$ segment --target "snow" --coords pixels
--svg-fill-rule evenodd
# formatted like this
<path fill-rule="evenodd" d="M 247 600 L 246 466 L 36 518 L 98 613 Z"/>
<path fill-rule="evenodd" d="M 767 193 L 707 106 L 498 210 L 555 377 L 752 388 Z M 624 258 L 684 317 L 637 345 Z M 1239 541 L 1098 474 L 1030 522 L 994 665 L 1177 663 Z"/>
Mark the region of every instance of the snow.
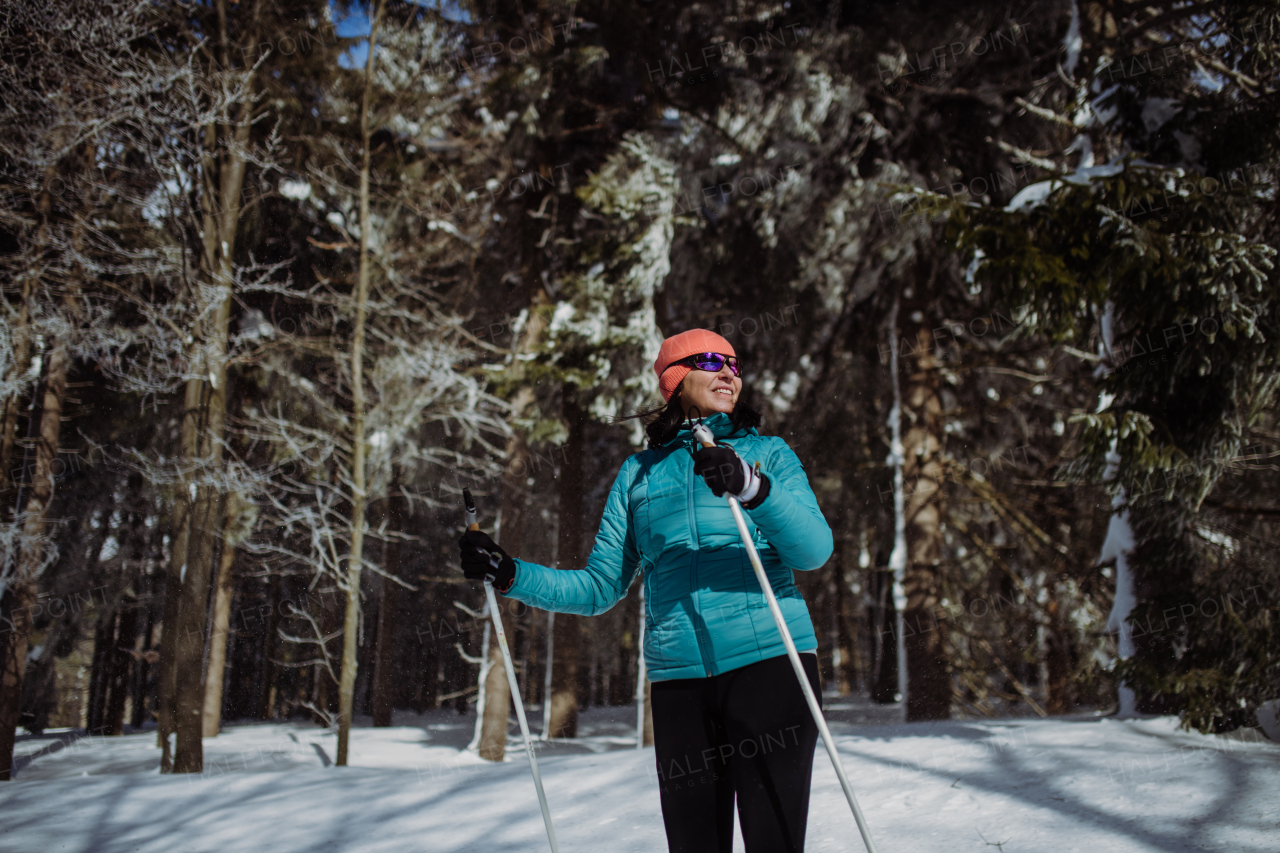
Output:
<path fill-rule="evenodd" d="M 1110 518 L 1107 532 L 1098 561 L 1099 566 L 1114 560 L 1116 565 L 1116 592 L 1106 628 L 1107 632 L 1120 633 L 1119 652 L 1121 658 L 1129 658 L 1135 651 L 1126 620 L 1136 604 L 1136 594 L 1131 573 L 1128 564 L 1128 557 L 1135 544 L 1123 497 L 1117 496 L 1113 501 L 1113 513 Z"/>
<path fill-rule="evenodd" d="M 906 701 L 908 694 L 904 617 L 907 602 L 904 583 L 907 554 L 904 478 L 905 450 L 902 441 L 902 400 L 899 360 L 900 335 L 897 320 L 900 300 L 895 296 L 889 319 L 890 366 L 892 395 L 892 403 L 888 416 L 891 437 L 890 448 L 886 461 L 893 469 L 893 490 L 895 529 L 894 544 L 889 557 L 888 567 L 893 577 L 892 592 L 895 610 L 895 629 L 898 682 L 897 699 Z"/>
<path fill-rule="evenodd" d="M 1119 112 L 1119 108 L 1113 100 L 1108 107 L 1102 107 L 1102 103 L 1109 100 L 1114 93 L 1120 89 L 1120 84 L 1114 84 L 1099 94 L 1090 103 L 1090 109 L 1100 126 L 1109 125 Z M 1095 87 L 1099 86 L 1102 78 L 1098 76 L 1093 83 Z"/>
<path fill-rule="evenodd" d="M 1082 39 L 1080 29 L 1080 15 L 1077 0 L 1072 0 L 1072 13 L 1068 30 L 1063 43 L 1066 54 L 1064 65 L 1066 74 L 1072 76 L 1078 62 L 1082 44 Z"/>
<path fill-rule="evenodd" d="M 184 174 L 180 174 L 177 179 L 166 179 L 156 187 L 146 201 L 141 211 L 142 215 L 153 227 L 161 228 L 170 216 L 175 205 L 174 199 L 180 199 L 190 188 L 190 179 Z"/>
<path fill-rule="evenodd" d="M 402 851 L 545 851 L 547 847 L 530 773 L 517 737 L 510 740 L 507 763 L 492 765 L 460 749 L 470 737 L 475 715 L 446 710 L 417 715 L 397 712 L 395 728 L 369 729 L 367 718 L 352 732 L 350 768 L 332 767 L 336 737 L 325 729 L 294 723 L 233 725 L 205 743 L 207 773 L 191 776 L 160 776 L 154 731 L 113 738 L 79 738 L 65 731 L 19 741 L 16 781 L 0 787 L 0 836 L 4 850 L 94 853 L 225 853 L 229 851 L 392 853 Z M 1231 737 L 1180 732 L 1173 717 L 1120 720 L 1083 715 L 1061 718 L 886 724 L 900 709 L 830 696 L 826 700 L 833 733 L 878 846 L 886 853 L 983 852 L 1000 842 L 1005 853 L 1176 853 L 1212 849 L 1244 853 L 1275 853 L 1280 832 L 1279 747 L 1248 730 Z M 637 853 L 665 850 L 652 748 L 634 749 L 634 710 L 629 706 L 589 709 L 582 714 L 583 739 L 540 745 L 539 761 L 562 852 Z M 832 768 L 820 746 L 815 759 L 808 851 L 854 851 L 863 849 Z"/>
<path fill-rule="evenodd" d="M 1272 700 L 1261 705 L 1255 712 L 1260 726 L 1268 738 L 1275 741 L 1280 741 L 1280 700 Z"/>
<path fill-rule="evenodd" d="M 312 188 L 309 182 L 302 180 L 285 178 L 279 183 L 279 191 L 284 197 L 299 201 L 307 199 L 312 194 Z"/>
<path fill-rule="evenodd" d="M 1050 193 L 1060 185 L 1059 181 L 1052 180 L 1033 183 L 1025 187 L 1016 194 L 1005 207 L 1006 212 L 1026 212 L 1043 203 Z"/>
<path fill-rule="evenodd" d="M 1107 532 L 1097 564 L 1102 565 L 1115 561 L 1116 588 L 1106 627 L 1107 632 L 1118 633 L 1117 652 L 1121 659 L 1128 659 L 1137 651 L 1127 619 L 1137 603 L 1136 579 L 1129 565 L 1129 557 L 1136 543 L 1127 508 L 1127 493 L 1122 487 L 1112 495 L 1112 511 Z M 1099 354 L 1105 359 L 1099 363 L 1099 370 L 1114 366 L 1115 304 L 1107 301 L 1101 326 L 1102 339 L 1099 344 Z M 1128 684 L 1121 683 L 1118 688 L 1118 717 L 1132 718 L 1136 711 L 1136 694 Z M 1104 482 L 1114 481 L 1122 460 L 1117 450 L 1118 437 L 1113 437 L 1106 457 L 1107 467 L 1104 473 Z M 1114 398 L 1110 392 L 1101 392 L 1097 411 L 1102 412 L 1109 408 Z"/>
<path fill-rule="evenodd" d="M 964 280 L 966 284 L 970 286 L 969 292 L 974 295 L 981 291 L 981 285 L 975 284 L 975 276 L 982 263 L 985 258 L 985 252 L 980 248 L 976 248 L 973 253 L 973 257 L 967 266 L 964 273 Z"/>
<path fill-rule="evenodd" d="M 1196 533 L 1206 540 L 1221 547 L 1227 556 L 1233 555 L 1237 547 L 1237 543 L 1235 539 L 1221 532 L 1213 530 L 1203 526 L 1196 526 Z"/>
<path fill-rule="evenodd" d="M 1123 172 L 1124 166 L 1118 162 L 1101 165 L 1083 165 L 1061 179 L 1053 179 L 1034 183 L 1025 187 L 1016 194 L 1005 207 L 1004 211 L 1024 213 L 1044 203 L 1050 194 L 1067 183 L 1088 187 L 1095 179 L 1113 177 Z M 1085 160 L 1092 162 L 1091 153 Z"/>

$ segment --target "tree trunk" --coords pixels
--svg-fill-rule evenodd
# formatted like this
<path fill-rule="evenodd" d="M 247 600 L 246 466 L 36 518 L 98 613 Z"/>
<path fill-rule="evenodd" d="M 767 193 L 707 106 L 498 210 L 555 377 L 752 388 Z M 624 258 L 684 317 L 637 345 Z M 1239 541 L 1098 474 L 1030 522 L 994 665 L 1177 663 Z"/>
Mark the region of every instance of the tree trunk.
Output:
<path fill-rule="evenodd" d="M 1060 613 L 1059 601 L 1055 598 L 1051 597 L 1046 605 L 1048 624 L 1044 627 L 1045 635 L 1045 666 L 1046 674 L 1045 697 L 1045 711 L 1051 715 L 1067 714 L 1070 706 L 1068 692 L 1070 668 L 1070 651 Z"/>
<path fill-rule="evenodd" d="M 563 390 L 562 414 L 568 428 L 568 435 L 562 457 L 559 482 L 558 570 L 574 570 L 580 568 L 585 532 L 584 466 L 585 416 L 573 401 L 573 388 L 566 386 Z M 554 653 L 549 736 L 556 738 L 571 738 L 577 735 L 580 641 L 580 626 L 577 614 L 559 613 L 555 621 Z"/>
<path fill-rule="evenodd" d="M 899 689 L 899 661 L 896 646 L 896 630 L 897 615 L 894 605 L 892 574 L 882 566 L 876 566 L 868 573 L 871 602 L 868 617 L 872 632 L 873 669 L 870 678 L 870 695 L 873 701 L 883 704 L 892 704 Z"/>
<path fill-rule="evenodd" d="M 202 737 L 216 737 L 219 731 L 223 705 L 223 694 L 231 609 L 234 593 L 234 580 L 232 570 L 236 553 L 235 534 L 239 510 L 237 495 L 233 492 L 227 495 L 224 517 L 221 555 L 214 585 L 214 596 L 202 717 Z"/>
<path fill-rule="evenodd" d="M 107 688 L 110 668 L 110 651 L 115 645 L 115 631 L 116 613 L 114 608 L 106 608 L 98 614 L 95 624 L 93 651 L 90 664 L 89 683 L 85 716 L 87 733 L 100 734 L 104 726 Z"/>
<path fill-rule="evenodd" d="M 910 425 L 903 436 L 907 564 L 903 583 L 906 600 L 902 621 L 907 663 L 908 682 L 906 716 L 907 721 L 949 719 L 952 693 L 948 657 L 945 649 L 946 631 L 941 616 L 938 572 L 943 550 L 941 488 L 944 471 L 941 456 L 944 435 L 939 370 L 928 323 L 914 321 L 902 340 L 914 343 L 914 350 L 907 360 L 903 412 Z M 911 316 L 928 316 L 922 312 Z"/>
<path fill-rule="evenodd" d="M 146 698 L 150 667 L 145 653 L 151 649 L 156 618 L 155 595 L 159 578 L 148 570 L 149 566 L 157 564 L 158 528 L 149 528 L 146 523 L 149 507 L 136 509 L 132 514 L 130 559 L 137 593 L 132 599 L 137 610 L 135 631 L 142 634 L 142 655 L 129 654 L 131 673 L 127 688 L 131 697 L 130 724 L 136 732 L 147 718 Z M 129 495 L 143 495 L 144 478 L 141 473 L 134 471 L 126 480 Z M 129 649 L 136 648 L 136 636 L 131 636 L 128 641 Z"/>
<path fill-rule="evenodd" d="M 487 603 L 481 610 L 479 619 L 483 622 L 480 653 L 479 657 L 461 654 L 462 646 L 458 647 L 461 657 L 468 663 L 478 663 L 480 668 L 477 674 L 476 719 L 472 739 L 466 747 L 467 751 L 478 750 L 487 743 L 491 751 L 495 746 L 505 742 L 505 726 L 499 734 L 485 731 L 485 725 L 491 721 L 486 712 L 488 677 L 493 665 L 491 648 L 496 642 L 493 636 L 492 624 Z"/>
<path fill-rule="evenodd" d="M 10 629 L 0 658 L 0 780 L 12 779 L 12 764 L 32 622 L 31 609 L 36 597 L 38 579 L 45 561 L 44 541 L 47 525 L 47 515 L 54 493 L 54 473 L 70 355 L 65 340 L 54 339 L 46 355 L 45 379 L 41 393 L 34 473 L 29 497 L 26 502 L 17 571 L 4 593 L 0 609 Z"/>
<path fill-rule="evenodd" d="M 186 562 L 178 577 L 177 606 L 167 647 L 173 657 L 172 727 L 177 739 L 171 768 L 174 773 L 200 773 L 203 769 L 204 672 L 209 596 L 213 562 L 223 524 L 224 496 L 211 480 L 222 464 L 222 440 L 225 430 L 227 392 L 226 350 L 228 338 L 231 296 L 230 259 L 224 257 L 220 275 L 220 297 L 213 320 L 206 358 L 208 382 L 202 381 L 198 408 L 191 416 L 200 420 L 192 426 L 197 450 L 195 459 L 201 482 L 195 484 L 195 496 L 187 515 Z"/>
<path fill-rule="evenodd" d="M 478 747 L 480 757 L 497 762 L 504 760 L 511 699 L 504 660 L 497 636 L 491 636 L 487 651 L 487 672 L 483 685 L 484 703 Z M 517 432 L 508 442 L 506 450 L 507 462 L 503 480 L 501 544 L 504 550 L 513 555 L 521 552 L 526 485 L 524 481 L 529 469 L 529 448 L 522 435 Z M 525 411 L 532 403 L 532 391 L 524 387 L 516 396 L 516 411 Z M 505 600 L 498 595 L 499 613 L 507 637 L 513 637 L 513 621 L 502 606 Z"/>
<path fill-rule="evenodd" d="M 908 562 L 904 446 L 902 438 L 903 404 L 900 356 L 900 335 L 897 321 L 900 307 L 900 296 L 895 294 L 889 316 L 890 369 L 893 401 L 889 412 L 890 446 L 889 462 L 893 471 L 894 536 L 887 567 L 893 574 L 892 593 L 894 612 L 894 625 L 891 633 L 895 643 L 897 684 L 890 696 L 903 700 L 903 714 L 905 720 L 908 689 L 908 671 L 905 641 L 903 635 L 903 611 L 906 605 L 905 581 Z M 880 660 L 886 658 L 883 629 L 877 641 Z"/>
<path fill-rule="evenodd" d="M 1115 591 L 1105 630 L 1117 634 L 1117 655 L 1121 660 L 1131 658 L 1136 652 L 1132 628 L 1126 621 L 1138 602 L 1136 579 L 1130 564 L 1135 537 L 1128 507 L 1127 491 L 1123 489 L 1112 496 L 1112 511 L 1102 549 L 1096 565 L 1101 567 L 1114 561 Z M 1114 339 L 1115 317 L 1115 305 L 1108 300 L 1100 328 L 1103 338 L 1100 351 L 1104 359 L 1103 364 L 1113 370 L 1116 366 Z M 1117 687 L 1117 717 L 1128 718 L 1138 713 L 1136 690 L 1123 680 Z M 1104 482 L 1111 482 L 1116 476 L 1122 460 L 1117 451 L 1117 440 L 1113 437 L 1103 478 Z"/>
<path fill-rule="evenodd" d="M 396 613 L 399 585 L 388 578 L 382 578 L 382 592 L 379 606 L 374 669 L 372 707 L 373 726 L 388 727 L 392 725 L 392 714 L 395 701 L 395 686 L 394 669 L 396 646 Z M 384 547 L 383 569 L 388 575 L 400 577 L 400 542 L 394 535 L 402 529 L 407 502 L 399 490 L 398 471 L 393 473 L 391 489 L 387 501 L 388 525 L 390 536 Z"/>
<path fill-rule="evenodd" d="M 225 357 L 228 338 L 231 295 L 230 270 L 221 279 L 221 296 L 214 315 L 206 360 L 208 381 L 200 381 L 197 410 L 189 414 L 193 421 L 191 437 L 197 449 L 193 459 L 201 482 L 194 483 L 194 500 L 190 502 L 186 522 L 186 559 L 177 576 L 176 608 L 165 645 L 173 658 L 172 687 L 172 731 L 177 735 L 171 770 L 177 773 L 198 773 L 203 771 L 203 750 L 204 670 L 209 597 L 213 561 L 222 529 L 224 496 L 211 480 L 222 464 L 222 439 L 225 431 L 227 374 Z"/>
<path fill-rule="evenodd" d="M 174 727 L 176 738 L 173 773 L 199 773 L 203 771 L 204 656 L 207 636 L 208 599 L 211 570 L 217 536 L 221 531 L 221 513 L 223 502 L 213 486 L 204 485 L 197 488 L 197 499 L 193 508 L 188 566 L 179 599 L 179 616 L 174 647 L 177 663 L 174 682 Z M 224 395 L 215 390 L 207 408 L 220 417 Z M 221 452 L 214 450 L 211 455 L 215 464 Z"/>
<path fill-rule="evenodd" d="M 835 627 L 833 640 L 832 669 L 832 676 L 838 695 L 847 696 L 851 692 L 852 676 L 856 676 L 855 654 L 851 631 L 848 622 L 848 599 L 852 597 L 848 589 L 849 584 L 847 566 L 849 549 L 847 544 L 841 548 L 833 568 L 833 619 Z"/>
<path fill-rule="evenodd" d="M 0 781 L 11 779 L 12 758 L 15 743 L 31 625 L 31 609 L 36 597 L 35 583 L 15 579 L 8 586 L 0 603 L 0 617 L 7 629 L 3 645 L 3 672 L 0 678 Z"/>
<path fill-rule="evenodd" d="M 26 373 L 31 363 L 31 350 L 30 311 L 38 265 L 32 262 L 31 269 L 23 279 L 21 300 L 18 307 L 18 317 L 12 329 L 13 360 L 4 380 L 11 382 Z M 0 417 L 0 494 L 7 498 L 13 483 L 10 477 L 21 399 L 21 395 L 16 393 L 4 400 Z M 49 218 L 53 208 L 53 194 L 50 189 L 51 183 L 58 176 L 60 164 L 52 163 L 45 169 L 44 186 L 36 200 L 36 207 L 41 219 L 34 241 L 34 256 L 39 257 L 47 247 Z M 15 504 L 11 507 L 15 516 L 23 508 Z M 27 474 L 23 471 L 20 478 Z"/>
<path fill-rule="evenodd" d="M 259 653 L 259 664 L 256 701 L 257 719 L 269 720 L 274 718 L 276 703 L 276 676 L 273 655 L 280 617 L 281 597 L 281 582 L 279 574 L 273 574 L 269 585 L 270 591 L 270 601 L 274 604 L 267 618 Z"/>
<path fill-rule="evenodd" d="M 578 696 L 581 680 L 579 671 L 580 655 L 580 627 L 577 615 L 561 613 L 557 617 L 554 628 L 555 636 L 555 657 L 550 700 L 551 704 L 549 736 L 553 738 L 576 738 L 579 706 Z"/>
<path fill-rule="evenodd" d="M 58 642 L 64 623 L 60 621 L 49 630 L 41 654 L 28 662 L 20 713 L 20 725 L 39 737 L 48 726 L 51 712 L 57 707 L 58 701 L 56 682 L 55 661 L 52 652 L 53 644 Z"/>
<path fill-rule="evenodd" d="M 320 616 L 321 632 L 323 636 L 333 636 L 339 634 L 338 639 L 327 644 L 327 648 L 345 642 L 340 633 L 345 615 L 346 597 L 340 594 L 324 594 L 319 597 L 321 611 Z M 339 709 L 339 700 L 336 689 L 340 685 L 335 683 L 324 669 L 317 667 L 311 689 L 312 695 L 311 701 L 314 706 L 332 716 L 336 716 Z M 330 725 L 331 721 L 320 714 L 314 714 L 313 721 L 318 725 Z M 336 651 L 340 654 L 343 646 L 339 645 Z M 330 649 L 329 654 L 333 655 L 334 651 Z"/>
<path fill-rule="evenodd" d="M 134 672 L 133 699 L 131 724 L 135 730 L 140 729 L 147 718 L 147 695 L 151 664 L 145 656 L 135 661 Z M 156 617 L 154 604 L 148 604 L 146 608 L 146 621 L 143 633 L 143 651 L 148 652 L 153 648 Z M 163 583 L 163 576 L 144 575 L 151 588 L 153 596 L 158 584 L 154 582 L 158 579 Z"/>
<path fill-rule="evenodd" d="M 517 430 L 508 441 L 506 449 L 506 464 L 502 478 L 501 529 L 501 545 L 508 554 L 521 554 L 522 546 L 530 451 L 524 436 Z M 510 707 L 510 690 L 506 680 L 505 664 L 496 636 L 488 649 L 489 667 L 485 690 L 485 711 L 480 739 L 481 756 L 496 761 L 503 760 Z M 546 329 L 541 309 L 550 302 L 544 290 L 539 287 L 534 293 L 525 332 L 517 349 L 521 352 L 532 352 L 539 344 Z M 536 400 L 532 386 L 524 385 L 516 393 L 512 401 L 512 419 L 517 420 L 525 416 Z M 504 631 L 508 637 L 514 636 L 512 629 L 513 621 L 501 609 Z"/>
<path fill-rule="evenodd" d="M 136 598 L 129 596 L 122 600 L 117 608 L 116 626 L 112 644 L 107 652 L 108 670 L 106 681 L 106 696 L 102 729 L 103 734 L 109 736 L 123 736 L 126 699 L 130 689 L 130 668 L 133 657 L 131 651 L 135 645 L 138 629 L 138 608 Z"/>
<path fill-rule="evenodd" d="M 220 114 L 204 126 L 201 154 L 201 276 L 213 290 L 209 325 L 196 324 L 187 356 L 198 368 L 185 389 L 181 455 L 187 481 L 181 484 L 175 505 L 175 534 L 171 565 L 173 591 L 166 590 L 165 635 L 162 646 L 160 737 L 162 749 L 162 772 L 202 772 L 203 764 L 204 657 L 212 563 L 221 531 L 223 495 L 214 483 L 221 466 L 227 395 L 226 357 L 234 276 L 234 256 L 253 115 L 252 80 L 248 80 L 239 96 L 225 91 Z M 217 0 L 218 63 L 224 71 L 233 68 L 236 59 L 229 39 L 226 0 Z M 241 55 L 256 55 L 256 35 L 262 3 L 254 3 Z M 168 734 L 177 735 L 173 756 L 168 755 Z"/>
<path fill-rule="evenodd" d="M 352 419 L 352 513 L 343 634 L 343 650 L 339 689 L 338 740 L 335 765 L 346 766 L 348 762 L 350 727 L 352 722 L 356 673 L 364 529 L 367 498 L 365 463 L 366 441 L 363 366 L 366 316 L 370 279 L 369 238 L 372 226 L 369 215 L 370 196 L 371 140 L 370 115 L 378 31 L 385 3 L 379 0 L 371 25 L 361 107 L 362 162 L 359 178 L 359 208 L 360 240 L 354 329 L 351 347 Z"/>
<path fill-rule="evenodd" d="M 160 642 L 160 654 L 157 691 L 157 740 L 161 751 L 161 773 L 173 771 L 174 706 L 176 693 L 177 652 L 182 586 L 186 574 L 195 488 L 193 477 L 197 454 L 203 379 L 192 378 L 186 381 L 180 435 L 180 454 L 186 468 L 182 473 L 184 478 L 175 491 L 171 521 L 170 561 L 164 580 L 164 596 Z"/>
<path fill-rule="evenodd" d="M 543 706 L 543 725 L 541 739 L 545 740 L 551 737 L 551 708 L 552 682 L 554 671 L 554 647 L 555 637 L 554 626 L 557 614 L 553 611 L 548 611 L 545 632 L 546 645 L 543 672 L 543 688 L 541 692 L 540 700 Z"/>
<path fill-rule="evenodd" d="M 504 758 L 510 717 L 511 695 L 500 645 L 496 632 L 490 631 L 488 652 L 489 666 L 484 685 L 484 710 L 477 755 L 484 759 L 500 763 Z M 498 596 L 499 612 L 504 632 L 508 638 L 513 636 L 513 621 L 503 605 L 506 601 Z"/>
<path fill-rule="evenodd" d="M 439 707 L 438 696 L 440 695 L 441 665 L 439 646 L 441 642 L 439 635 L 443 629 L 438 620 L 433 622 L 428 621 L 425 634 L 421 627 L 415 632 L 417 641 L 418 653 L 415 665 L 416 679 L 413 700 L 414 710 L 418 713 Z M 426 600 L 425 618 L 429 620 L 438 612 L 435 606 L 435 595 L 430 593 Z"/>
<path fill-rule="evenodd" d="M 384 577 L 381 581 L 381 593 L 379 602 L 373 659 L 373 675 L 370 693 L 370 713 L 374 727 L 391 727 L 396 696 L 394 674 L 396 621 L 395 615 L 396 585 Z"/>
<path fill-rule="evenodd" d="M 511 699 L 504 660 L 497 636 L 490 636 L 487 651 L 487 669 L 483 689 L 484 703 L 478 745 L 479 757 L 496 762 L 504 760 Z M 517 432 L 508 442 L 506 450 L 507 459 L 503 479 L 501 545 L 507 553 L 518 554 L 522 549 L 526 484 L 530 453 L 523 435 Z M 532 390 L 526 387 L 517 392 L 514 406 L 517 412 L 527 411 L 533 400 Z M 513 637 L 513 621 L 503 608 L 504 598 L 498 596 L 499 612 L 506 637 Z"/>
<path fill-rule="evenodd" d="M 22 395 L 16 393 L 4 400 L 0 417 L 0 496 L 7 498 L 15 482 L 10 477 L 16 438 L 16 430 Z M 31 297 L 31 276 L 24 278 L 23 291 L 17 321 L 13 328 L 13 363 L 4 379 L 10 383 L 26 372 L 30 366 L 29 304 Z M 14 504 L 11 509 L 15 514 L 21 510 Z M 49 194 L 47 190 L 43 195 L 47 206 Z M 26 475 L 24 471 L 19 474 L 19 481 Z"/>
<path fill-rule="evenodd" d="M 104 591 L 102 607 L 85 607 L 84 613 L 93 612 L 93 641 L 87 690 L 81 704 L 87 732 L 99 733 L 104 718 L 102 689 L 106 682 L 104 657 L 111 646 L 108 631 L 114 630 L 114 605 L 109 605 Z M 99 564 L 98 558 L 106 541 L 117 530 L 110 522 L 114 512 L 115 502 L 109 498 L 102 507 L 88 513 L 88 522 L 97 517 L 101 522 L 84 552 L 88 556 L 83 570 L 85 577 L 95 577 Z"/>

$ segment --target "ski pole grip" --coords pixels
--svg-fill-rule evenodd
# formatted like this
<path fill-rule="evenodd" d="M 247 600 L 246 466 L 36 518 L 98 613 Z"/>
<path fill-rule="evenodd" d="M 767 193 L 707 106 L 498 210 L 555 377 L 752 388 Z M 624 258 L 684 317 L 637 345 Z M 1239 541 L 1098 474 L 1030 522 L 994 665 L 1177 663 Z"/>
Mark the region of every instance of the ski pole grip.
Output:
<path fill-rule="evenodd" d="M 465 508 L 465 516 L 466 529 L 469 531 L 479 531 L 480 529 L 477 518 L 478 514 L 472 497 L 468 489 L 464 489 L 463 493 Z M 496 575 L 490 574 L 486 576 L 486 582 L 491 583 L 496 579 Z M 495 569 L 497 567 L 495 558 L 490 554 L 490 559 Z"/>
<path fill-rule="evenodd" d="M 467 526 L 466 530 L 479 530 L 477 510 L 473 499 L 468 489 L 464 489 L 463 492 L 465 511 L 464 515 Z"/>
<path fill-rule="evenodd" d="M 700 423 L 693 427 L 692 433 L 694 437 L 702 446 L 707 448 L 715 446 L 715 442 L 714 437 L 709 428 Z"/>

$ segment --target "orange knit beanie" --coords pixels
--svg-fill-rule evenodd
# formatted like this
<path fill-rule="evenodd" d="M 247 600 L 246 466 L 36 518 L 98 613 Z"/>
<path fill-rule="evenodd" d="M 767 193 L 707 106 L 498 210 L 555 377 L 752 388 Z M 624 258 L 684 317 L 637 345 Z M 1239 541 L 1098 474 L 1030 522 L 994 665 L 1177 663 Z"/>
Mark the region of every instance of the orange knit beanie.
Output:
<path fill-rule="evenodd" d="M 737 356 L 732 346 L 723 336 L 707 329 L 693 329 L 667 338 L 663 343 L 654 366 L 655 371 L 659 377 L 660 391 L 665 401 L 669 401 L 672 395 L 692 368 L 686 365 L 676 365 L 666 369 L 675 362 L 691 355 L 707 352 L 714 352 L 731 356 Z"/>

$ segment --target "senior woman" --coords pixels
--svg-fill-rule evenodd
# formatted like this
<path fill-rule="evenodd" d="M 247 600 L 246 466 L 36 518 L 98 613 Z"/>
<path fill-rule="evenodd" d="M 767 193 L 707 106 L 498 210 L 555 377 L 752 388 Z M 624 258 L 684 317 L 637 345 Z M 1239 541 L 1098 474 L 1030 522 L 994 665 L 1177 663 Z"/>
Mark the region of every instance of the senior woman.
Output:
<path fill-rule="evenodd" d="M 472 580 L 496 573 L 495 587 L 507 596 L 546 610 L 592 615 L 602 614 L 624 597 L 638 571 L 643 571 L 646 603 L 644 653 L 649 674 L 660 800 L 671 853 L 731 853 L 735 796 L 746 853 L 803 850 L 817 730 L 723 495 L 736 496 L 815 693 L 821 696 L 815 650 L 818 645 L 807 608 L 793 581 L 793 570 L 814 570 L 825 564 L 832 551 L 832 536 L 797 457 L 783 439 L 758 435 L 759 415 L 737 404 L 742 388 L 739 362 L 729 341 L 708 330 L 692 330 L 666 339 L 654 366 L 666 404 L 646 427 L 650 447 L 625 460 L 607 499 L 594 547 L 583 571 L 563 571 L 512 558 L 483 533 L 470 531 L 460 541 L 463 572 Z M 700 448 L 691 431 L 699 416 L 716 437 L 716 448 Z"/>

